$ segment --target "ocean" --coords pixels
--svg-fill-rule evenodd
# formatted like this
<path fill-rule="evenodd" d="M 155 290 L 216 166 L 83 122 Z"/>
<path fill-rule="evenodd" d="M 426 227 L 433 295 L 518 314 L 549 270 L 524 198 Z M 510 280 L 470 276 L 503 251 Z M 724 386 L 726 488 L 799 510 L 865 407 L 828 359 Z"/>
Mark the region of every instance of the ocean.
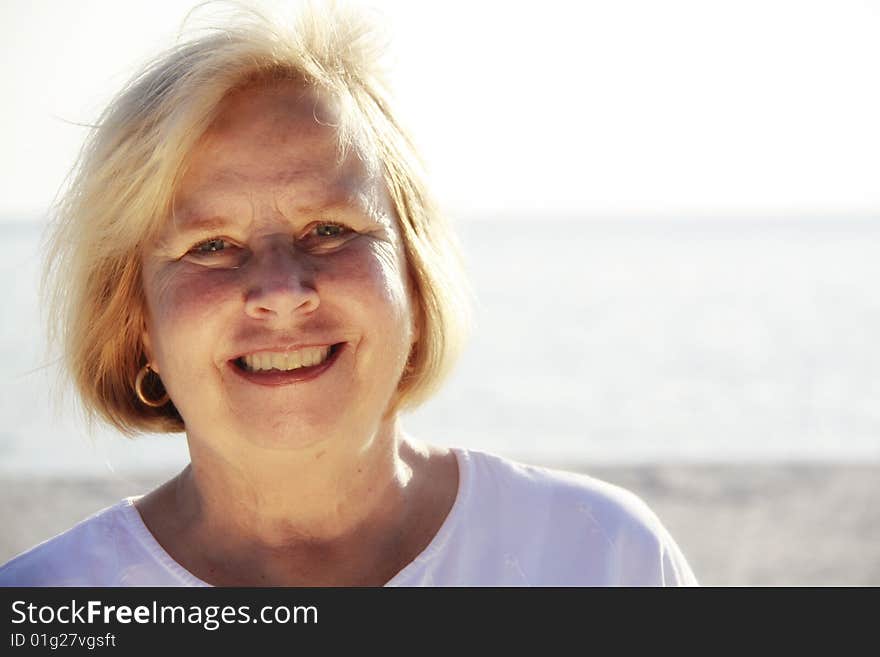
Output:
<path fill-rule="evenodd" d="M 457 223 L 475 296 L 474 329 L 465 354 L 447 384 L 428 404 L 403 418 L 408 432 L 427 441 L 491 451 L 530 462 L 552 464 L 754 463 L 759 462 L 880 462 L 880 291 L 880 219 L 644 219 L 594 220 L 484 217 Z M 90 437 L 72 404 L 51 406 L 58 373 L 45 352 L 36 288 L 40 263 L 39 225 L 0 222 L 0 283 L 6 309 L 0 321 L 0 472 L 46 474 L 136 473 L 186 463 L 184 436 L 146 436 L 131 441 L 103 428 Z"/>

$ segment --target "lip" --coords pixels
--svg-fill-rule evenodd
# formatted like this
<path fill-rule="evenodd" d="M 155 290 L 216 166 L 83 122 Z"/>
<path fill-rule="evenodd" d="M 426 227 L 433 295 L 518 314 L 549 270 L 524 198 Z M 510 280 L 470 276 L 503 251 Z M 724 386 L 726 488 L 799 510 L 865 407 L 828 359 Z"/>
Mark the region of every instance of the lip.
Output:
<path fill-rule="evenodd" d="M 242 368 L 237 362 L 241 357 L 232 359 L 227 362 L 228 366 L 235 374 L 249 382 L 265 386 L 273 387 L 309 381 L 317 378 L 330 368 L 338 359 L 340 355 L 347 347 L 347 342 L 332 344 L 330 354 L 326 361 L 318 365 L 303 367 L 289 371 L 270 371 L 250 372 Z M 254 352 L 248 352 L 248 355 L 272 350 L 267 349 Z M 327 346 L 325 345 L 313 345 L 317 346 Z"/>

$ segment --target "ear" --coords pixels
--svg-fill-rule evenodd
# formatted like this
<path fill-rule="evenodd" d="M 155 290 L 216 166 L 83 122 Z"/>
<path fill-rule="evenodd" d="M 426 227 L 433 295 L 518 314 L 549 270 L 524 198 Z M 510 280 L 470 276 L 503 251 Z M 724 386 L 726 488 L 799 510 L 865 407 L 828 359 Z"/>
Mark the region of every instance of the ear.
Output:
<path fill-rule="evenodd" d="M 152 370 L 157 374 L 159 374 L 158 367 L 154 360 L 153 355 L 152 344 L 150 336 L 145 326 L 142 330 L 141 341 L 142 341 L 143 349 L 147 362 Z"/>

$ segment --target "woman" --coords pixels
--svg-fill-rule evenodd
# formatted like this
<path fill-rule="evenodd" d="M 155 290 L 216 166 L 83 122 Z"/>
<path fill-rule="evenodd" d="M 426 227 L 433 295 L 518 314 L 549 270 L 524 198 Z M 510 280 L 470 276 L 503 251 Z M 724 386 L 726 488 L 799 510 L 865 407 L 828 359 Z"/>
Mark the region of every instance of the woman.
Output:
<path fill-rule="evenodd" d="M 58 217 L 47 278 L 70 372 L 87 409 L 124 431 L 185 431 L 192 463 L 176 477 L 148 495 L 124 500 L 0 568 L 3 585 L 667 585 L 696 583 L 675 542 L 644 504 L 629 493 L 590 478 L 516 464 L 479 452 L 424 445 L 403 433 L 397 417 L 435 390 L 460 350 L 463 301 L 453 238 L 433 208 L 417 169 L 415 152 L 391 113 L 364 22 L 346 14 L 309 11 L 288 34 L 257 16 L 183 45 L 160 57 L 113 102 L 95 130 Z"/>

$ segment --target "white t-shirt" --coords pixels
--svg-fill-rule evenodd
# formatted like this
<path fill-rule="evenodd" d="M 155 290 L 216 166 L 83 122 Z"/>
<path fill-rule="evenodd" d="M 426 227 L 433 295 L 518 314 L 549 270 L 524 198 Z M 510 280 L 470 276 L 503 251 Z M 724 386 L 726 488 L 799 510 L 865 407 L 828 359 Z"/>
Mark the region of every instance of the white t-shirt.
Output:
<path fill-rule="evenodd" d="M 514 463 L 501 457 L 454 447 L 459 466 L 459 488 L 452 509 L 429 545 L 385 586 L 657 586 L 697 585 L 696 579 L 675 541 L 648 507 L 631 492 L 587 476 Z M 173 560 L 144 525 L 131 497 L 96 514 L 67 531 L 25 552 L 0 568 L 0 586 L 209 586 Z"/>

